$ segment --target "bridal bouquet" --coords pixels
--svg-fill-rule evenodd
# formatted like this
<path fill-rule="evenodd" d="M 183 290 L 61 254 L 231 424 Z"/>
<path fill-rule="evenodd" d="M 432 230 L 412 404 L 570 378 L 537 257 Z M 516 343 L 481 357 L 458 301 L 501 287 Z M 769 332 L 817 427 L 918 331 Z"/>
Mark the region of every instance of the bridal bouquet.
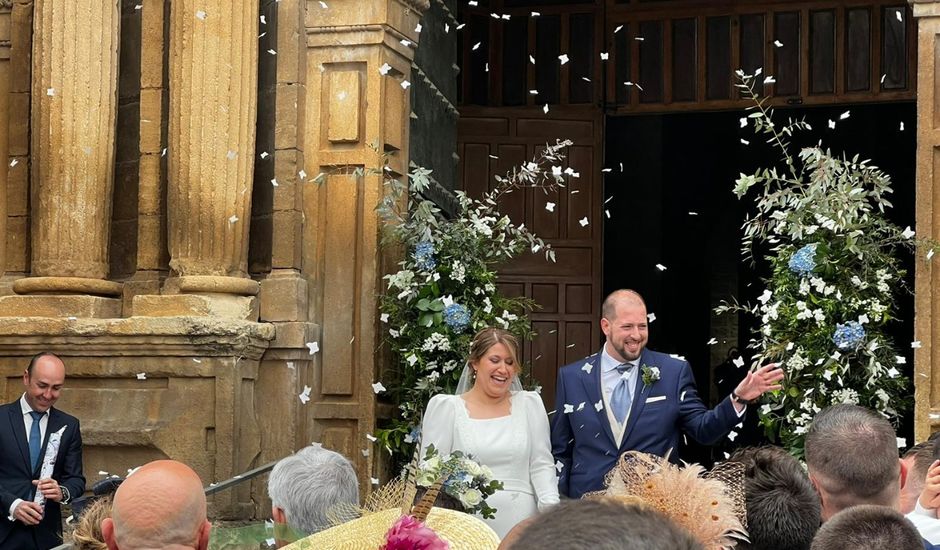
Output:
<path fill-rule="evenodd" d="M 503 483 L 494 479 L 494 473 L 486 466 L 475 461 L 472 456 L 457 450 L 446 456 L 440 456 L 432 444 L 426 451 L 425 457 L 419 468 L 416 484 L 420 487 L 430 487 L 440 480 L 444 480 L 441 491 L 458 501 L 468 514 L 479 513 L 483 518 L 492 519 L 495 515 L 496 510 L 487 504 L 486 499 L 497 491 L 503 489 Z"/>

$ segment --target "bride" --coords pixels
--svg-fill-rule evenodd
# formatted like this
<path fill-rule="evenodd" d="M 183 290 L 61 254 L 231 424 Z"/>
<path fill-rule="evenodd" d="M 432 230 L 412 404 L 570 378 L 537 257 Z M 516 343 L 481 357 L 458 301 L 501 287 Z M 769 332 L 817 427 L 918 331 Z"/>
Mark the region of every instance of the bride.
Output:
<path fill-rule="evenodd" d="M 488 504 L 497 510 L 495 518 L 486 521 L 502 539 L 514 525 L 559 501 L 557 479 L 551 452 L 548 420 L 541 399 L 535 392 L 523 391 L 518 378 L 518 346 L 516 338 L 508 331 L 488 327 L 476 334 L 471 345 L 469 357 L 455 395 L 438 394 L 430 400 L 423 419 L 421 457 L 431 444 L 443 455 L 459 450 L 471 455 L 481 464 L 488 466 L 505 487 L 487 499 Z"/>

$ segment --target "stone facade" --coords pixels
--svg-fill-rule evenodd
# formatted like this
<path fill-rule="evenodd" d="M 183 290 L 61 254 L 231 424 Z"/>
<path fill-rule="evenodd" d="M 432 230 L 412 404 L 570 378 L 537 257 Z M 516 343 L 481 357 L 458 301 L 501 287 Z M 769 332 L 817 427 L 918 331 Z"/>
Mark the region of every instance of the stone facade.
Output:
<path fill-rule="evenodd" d="M 87 476 L 94 482 L 99 471 L 118 473 L 152 459 L 169 457 L 190 463 L 207 483 L 225 479 L 318 440 L 352 459 L 366 489 L 381 469 L 368 438 L 380 413 L 371 386 L 381 359 L 376 299 L 388 261 L 379 250 L 380 228 L 374 209 L 383 193 L 382 179 L 366 169 L 380 166 L 388 152 L 392 174 L 404 175 L 408 162 L 410 91 L 401 83 L 411 77 L 420 18 L 429 5 L 426 0 L 331 0 L 326 7 L 308 0 L 147 0 L 0 0 L 0 190 L 0 228 L 5 236 L 0 249 L 0 398 L 10 401 L 21 393 L 19 378 L 30 354 L 49 349 L 64 356 L 69 378 L 60 405 L 83 420 Z M 268 514 L 263 478 L 211 498 L 215 517 L 247 517 Z M 378 71 L 386 62 L 392 69 L 387 77 Z M 309 387 L 309 404 L 297 397 Z"/>

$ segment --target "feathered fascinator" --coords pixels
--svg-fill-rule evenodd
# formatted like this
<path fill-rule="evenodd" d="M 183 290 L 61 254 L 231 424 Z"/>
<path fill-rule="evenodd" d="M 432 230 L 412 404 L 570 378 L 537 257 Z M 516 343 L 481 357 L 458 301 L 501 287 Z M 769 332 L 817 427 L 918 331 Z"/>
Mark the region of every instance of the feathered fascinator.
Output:
<path fill-rule="evenodd" d="M 744 465 L 736 463 L 721 463 L 710 471 L 697 464 L 686 464 L 682 467 L 672 464 L 665 458 L 634 451 L 623 454 L 616 465 L 605 477 L 606 490 L 587 494 L 585 498 L 609 497 L 633 504 L 638 499 L 645 505 L 662 513 L 690 533 L 709 550 L 719 550 L 733 548 L 739 540 L 747 541 L 744 483 Z"/>

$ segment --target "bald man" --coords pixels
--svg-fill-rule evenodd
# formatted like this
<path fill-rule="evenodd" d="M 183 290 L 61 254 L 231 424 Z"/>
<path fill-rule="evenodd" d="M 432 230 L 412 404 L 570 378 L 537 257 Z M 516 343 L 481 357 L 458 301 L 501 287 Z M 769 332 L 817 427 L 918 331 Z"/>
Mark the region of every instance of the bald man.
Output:
<path fill-rule="evenodd" d="M 46 550 L 62 543 L 62 526 L 61 506 L 82 495 L 85 485 L 82 461 L 82 441 L 78 419 L 54 407 L 64 387 L 66 375 L 64 362 L 53 353 L 43 352 L 32 358 L 23 374 L 24 393 L 18 400 L 0 407 L 0 511 L 0 548 L 7 550 Z M 40 478 L 43 458 L 46 453 L 50 435 L 61 431 L 60 442 L 51 476 Z"/>
<path fill-rule="evenodd" d="M 168 550 L 204 550 L 208 548 L 211 525 L 207 519 L 207 506 L 204 490 L 199 477 L 191 468 L 179 462 L 170 460 L 160 460 L 146 464 L 137 470 L 124 481 L 115 493 L 111 517 L 102 521 L 102 532 L 109 550 L 163 549 Z"/>

